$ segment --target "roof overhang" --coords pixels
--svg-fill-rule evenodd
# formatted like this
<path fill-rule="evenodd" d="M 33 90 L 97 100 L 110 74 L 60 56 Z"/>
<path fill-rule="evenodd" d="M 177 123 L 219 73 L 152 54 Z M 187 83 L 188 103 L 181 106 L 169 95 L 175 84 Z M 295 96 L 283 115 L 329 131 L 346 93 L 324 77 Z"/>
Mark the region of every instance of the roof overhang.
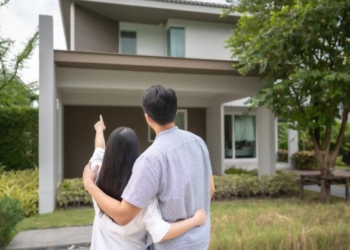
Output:
<path fill-rule="evenodd" d="M 67 68 L 75 68 L 94 69 L 111 70 L 148 72 L 192 74 L 215 75 L 227 75 L 240 76 L 237 70 L 232 67 L 234 61 L 224 61 L 199 59 L 179 58 L 163 57 L 131 55 L 113 54 L 67 51 L 60 51 L 56 50 L 54 54 L 56 67 Z M 246 76 L 259 76 L 259 71 L 254 71 Z"/>
<path fill-rule="evenodd" d="M 67 48 L 69 48 L 70 34 L 70 20 L 71 4 L 74 3 L 85 8 L 114 20 L 121 22 L 143 23 L 148 24 L 164 25 L 168 19 L 177 19 L 198 21 L 207 22 L 223 23 L 232 24 L 236 23 L 240 16 L 238 13 L 234 13 L 225 18 L 221 18 L 222 10 L 221 5 L 199 5 L 189 4 L 179 1 L 139 0 L 60 0 L 60 6 L 66 40 Z"/>

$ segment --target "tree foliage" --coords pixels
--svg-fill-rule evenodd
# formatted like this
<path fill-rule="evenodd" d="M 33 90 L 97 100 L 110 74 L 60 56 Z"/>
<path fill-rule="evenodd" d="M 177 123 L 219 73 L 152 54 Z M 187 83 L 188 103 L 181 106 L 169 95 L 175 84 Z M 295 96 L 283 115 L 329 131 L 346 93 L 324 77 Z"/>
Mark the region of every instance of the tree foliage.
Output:
<path fill-rule="evenodd" d="M 38 150 L 39 146 L 38 127 L 38 122 L 39 118 L 38 113 L 38 109 L 36 109 L 25 107 L 11 107 L 9 108 L 5 107 L 0 109 L 0 165 L 3 164 L 6 170 L 20 170 L 34 168 L 38 165 Z"/>
<path fill-rule="evenodd" d="M 15 43 L 13 40 L 6 38 L 2 37 L 0 32 L 0 107 L 16 105 L 23 106 L 28 106 L 33 100 L 37 100 L 39 98 L 36 94 L 37 86 L 36 82 L 25 84 L 21 81 L 19 75 L 20 71 L 24 68 L 26 63 L 31 57 L 36 46 L 38 42 L 38 31 L 36 31 L 33 36 L 28 39 L 25 43 L 23 49 L 17 53 L 13 52 L 13 50 Z M 0 7 L 5 5 L 11 0 L 0 1 Z"/>
<path fill-rule="evenodd" d="M 301 131 L 307 131 L 312 140 L 316 154 L 317 161 L 323 174 L 328 174 L 335 164 L 343 139 L 349 112 L 350 100 L 350 2 L 337 0 L 241 0 L 225 13 L 238 12 L 242 14 L 232 35 L 227 42 L 232 54 L 239 62 L 234 65 L 243 75 L 258 68 L 263 81 L 267 84 L 250 101 L 251 107 L 258 107 L 265 106 L 271 109 L 278 117 L 288 121 L 291 128 Z M 342 121 L 336 132 L 334 126 L 337 118 Z M 331 143 L 332 133 L 337 133 L 335 143 Z"/>

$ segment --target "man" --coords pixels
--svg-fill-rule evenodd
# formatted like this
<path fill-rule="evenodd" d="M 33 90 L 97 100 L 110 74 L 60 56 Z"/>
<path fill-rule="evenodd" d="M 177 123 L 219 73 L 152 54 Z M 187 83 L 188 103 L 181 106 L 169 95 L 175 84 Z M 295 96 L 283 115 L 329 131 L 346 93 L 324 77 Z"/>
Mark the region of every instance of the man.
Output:
<path fill-rule="evenodd" d="M 132 221 L 141 210 L 147 207 L 154 197 L 158 198 L 160 210 L 164 221 L 173 222 L 191 217 L 197 209 L 203 208 L 207 215 L 207 223 L 203 226 L 195 228 L 175 239 L 155 244 L 155 250 L 176 250 L 180 249 L 193 250 L 204 250 L 209 248 L 210 236 L 210 200 L 214 192 L 214 184 L 208 150 L 203 140 L 191 133 L 179 129 L 174 125 L 177 112 L 177 99 L 175 91 L 161 86 L 154 86 L 143 92 L 142 105 L 146 120 L 149 126 L 155 130 L 157 136 L 153 144 L 135 161 L 132 175 L 122 196 L 122 202 L 117 201 L 103 193 L 94 183 L 97 169 L 91 170 L 88 164 L 85 168 L 83 177 L 85 187 L 95 200 L 101 209 L 120 225 L 125 225 Z"/>

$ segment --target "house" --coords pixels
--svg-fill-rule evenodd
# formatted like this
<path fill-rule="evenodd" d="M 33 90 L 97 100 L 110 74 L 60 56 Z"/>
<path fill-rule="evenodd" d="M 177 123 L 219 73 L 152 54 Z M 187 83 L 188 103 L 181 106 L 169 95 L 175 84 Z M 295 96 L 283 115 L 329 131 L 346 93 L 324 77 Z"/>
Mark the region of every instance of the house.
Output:
<path fill-rule="evenodd" d="M 154 133 L 146 124 L 140 104 L 142 92 L 152 85 L 160 84 L 175 90 L 178 96 L 179 112 L 176 122 L 180 128 L 193 132 L 205 140 L 209 148 L 214 175 L 222 175 L 225 168 L 238 162 L 242 165 L 259 165 L 259 174 L 272 174 L 276 167 L 276 124 L 274 115 L 267 108 L 259 108 L 249 117 L 241 116 L 242 107 L 229 106 L 227 103 L 250 96 L 263 87 L 257 71 L 242 77 L 232 66 L 234 61 L 224 42 L 229 36 L 239 18 L 239 14 L 233 14 L 226 18 L 220 18 L 221 11 L 228 5 L 176 0 L 60 0 L 61 11 L 67 46 L 67 51 L 53 50 L 53 19 L 48 16 L 40 16 L 39 26 L 40 36 L 39 54 L 40 58 L 39 163 L 39 213 L 53 212 L 55 205 L 55 195 L 58 184 L 65 178 L 81 177 L 83 169 L 93 151 L 94 132 L 93 125 L 97 121 L 99 114 L 103 114 L 107 127 L 106 136 L 118 126 L 127 126 L 133 128 L 139 137 L 141 152 L 150 146 L 154 138 Z M 290 146 L 292 151 L 296 146 Z"/>

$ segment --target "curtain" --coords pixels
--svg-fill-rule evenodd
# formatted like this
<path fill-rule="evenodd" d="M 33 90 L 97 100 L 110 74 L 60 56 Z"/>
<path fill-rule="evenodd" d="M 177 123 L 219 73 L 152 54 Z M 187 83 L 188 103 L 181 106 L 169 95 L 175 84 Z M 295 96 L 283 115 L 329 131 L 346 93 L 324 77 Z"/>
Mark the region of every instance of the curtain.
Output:
<path fill-rule="evenodd" d="M 124 54 L 136 54 L 137 51 L 136 46 L 137 48 L 136 32 L 130 31 L 121 31 L 121 40 L 120 38 L 121 45 L 120 43 L 121 53 Z"/>
<path fill-rule="evenodd" d="M 243 141 L 255 141 L 256 136 L 255 135 L 255 117 L 253 116 L 235 116 L 234 128 L 235 134 L 235 140 L 236 142 Z"/>
<path fill-rule="evenodd" d="M 234 125 L 235 137 L 235 141 L 238 142 L 243 140 L 244 136 L 243 137 L 243 132 L 244 126 L 242 117 L 238 116 L 235 116 Z"/>
<path fill-rule="evenodd" d="M 168 56 L 173 57 L 185 57 L 185 32 L 184 28 L 172 27 L 168 29 L 168 35 L 167 33 L 168 39 Z"/>

